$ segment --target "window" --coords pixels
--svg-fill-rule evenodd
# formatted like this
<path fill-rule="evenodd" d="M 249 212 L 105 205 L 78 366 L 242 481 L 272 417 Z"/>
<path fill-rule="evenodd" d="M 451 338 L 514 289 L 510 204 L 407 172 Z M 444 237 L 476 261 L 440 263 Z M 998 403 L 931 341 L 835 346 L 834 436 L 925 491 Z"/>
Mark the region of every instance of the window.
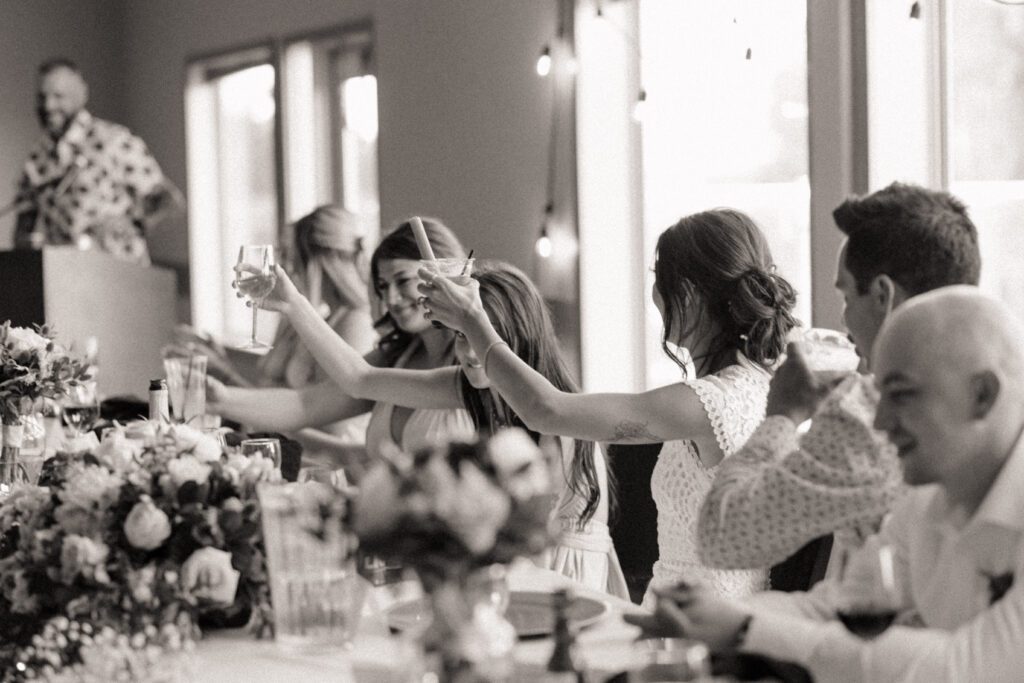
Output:
<path fill-rule="evenodd" d="M 807 23 L 805 4 L 793 1 L 720 3 L 641 0 L 639 6 L 641 72 L 647 103 L 641 125 L 643 169 L 644 259 L 651 266 L 658 236 L 682 216 L 722 205 L 748 213 L 766 233 L 778 268 L 799 293 L 797 316 L 810 322 L 810 195 L 808 158 Z M 648 352 L 647 383 L 648 387 L 679 380 L 679 368 L 661 352 Z M 646 310 L 647 349 L 659 347 L 662 333 L 661 316 L 649 301 Z M 653 286 L 653 273 L 647 268 L 646 292 Z"/>
<path fill-rule="evenodd" d="M 377 177 L 377 96 L 370 28 L 359 24 L 279 42 L 280 50 L 270 46 L 252 48 L 195 60 L 189 64 L 186 103 L 190 213 L 189 218 L 193 324 L 231 344 L 247 338 L 251 318 L 230 287 L 239 244 L 266 243 L 278 245 L 281 262 L 287 264 L 292 237 L 289 224 L 321 205 L 334 202 L 365 218 L 370 230 L 365 243 L 374 244 L 379 230 L 379 199 Z M 261 339 L 273 334 L 274 315 L 260 313 Z"/>
<path fill-rule="evenodd" d="M 957 0 L 948 4 L 946 57 L 949 83 L 948 116 L 948 169 L 950 191 L 965 202 L 978 229 L 982 260 L 981 287 L 1009 304 L 1017 314 L 1024 318 L 1024 272 L 1020 265 L 1024 256 L 1024 232 L 1021 219 L 1024 214 L 1024 138 L 1020 134 L 1024 125 L 1024 6 L 1000 4 L 991 0 Z"/>
<path fill-rule="evenodd" d="M 277 189 L 276 122 L 276 73 L 270 48 L 260 48 L 213 59 L 191 66 L 187 94 L 190 217 L 190 261 L 192 268 L 193 322 L 229 341 L 245 340 L 251 323 L 251 313 L 235 296 L 230 284 L 240 244 L 276 244 L 278 235 L 279 197 Z M 261 337 L 272 333 L 272 323 L 267 321 Z"/>

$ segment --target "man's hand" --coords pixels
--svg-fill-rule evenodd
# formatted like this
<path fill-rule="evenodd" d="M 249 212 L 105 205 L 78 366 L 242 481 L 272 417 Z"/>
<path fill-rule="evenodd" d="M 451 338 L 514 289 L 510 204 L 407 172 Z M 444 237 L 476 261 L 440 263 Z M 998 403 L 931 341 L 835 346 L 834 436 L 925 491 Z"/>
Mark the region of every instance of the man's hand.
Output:
<path fill-rule="evenodd" d="M 789 418 L 798 425 L 812 417 L 828 394 L 841 382 L 845 375 L 815 373 L 809 368 L 799 343 L 791 341 L 787 347 L 787 360 L 777 368 L 771 381 L 767 401 L 767 415 L 781 415 Z"/>
<path fill-rule="evenodd" d="M 656 609 L 653 615 L 622 615 L 626 621 L 641 627 L 646 635 L 657 637 L 687 637 L 702 641 L 714 652 L 727 652 L 735 647 L 739 633 L 750 612 L 737 603 L 720 597 L 708 589 L 681 584 L 678 588 L 654 591 L 658 597 Z"/>

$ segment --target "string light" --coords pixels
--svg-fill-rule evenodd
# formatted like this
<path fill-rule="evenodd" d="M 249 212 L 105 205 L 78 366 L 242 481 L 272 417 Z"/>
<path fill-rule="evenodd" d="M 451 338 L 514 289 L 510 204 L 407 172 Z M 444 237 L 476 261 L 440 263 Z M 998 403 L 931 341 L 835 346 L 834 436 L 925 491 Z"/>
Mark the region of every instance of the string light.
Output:
<path fill-rule="evenodd" d="M 642 87 L 639 91 L 636 101 L 634 104 L 632 114 L 633 119 L 638 123 L 643 123 L 648 108 L 647 97 L 647 93 Z"/>
<path fill-rule="evenodd" d="M 545 45 L 536 63 L 536 71 L 539 76 L 544 77 L 548 76 L 551 70 L 552 65 L 552 61 L 550 45 Z"/>
<path fill-rule="evenodd" d="M 553 208 L 550 203 L 546 208 L 545 216 L 541 226 L 539 235 L 535 245 L 535 250 L 538 256 L 543 259 L 547 259 L 552 255 L 553 249 L 552 241 L 548 234 L 548 224 Z"/>

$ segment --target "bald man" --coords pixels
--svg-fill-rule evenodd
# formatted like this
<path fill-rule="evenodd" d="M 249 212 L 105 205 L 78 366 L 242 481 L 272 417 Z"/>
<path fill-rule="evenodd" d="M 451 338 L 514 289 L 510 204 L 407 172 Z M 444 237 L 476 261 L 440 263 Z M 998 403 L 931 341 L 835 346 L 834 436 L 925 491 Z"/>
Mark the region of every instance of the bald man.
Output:
<path fill-rule="evenodd" d="M 181 203 L 179 192 L 163 175 L 159 166 L 141 139 L 122 126 L 93 117 L 85 108 L 88 101 L 88 86 L 77 66 L 67 59 L 53 59 L 39 68 L 37 100 L 37 116 L 45 134 L 30 154 L 20 179 L 18 196 L 22 206 L 16 223 L 15 246 L 22 248 L 38 248 L 44 244 L 72 244 L 103 249 L 123 259 L 146 264 L 149 260 L 145 233 Z"/>
<path fill-rule="evenodd" d="M 896 447 L 905 481 L 913 487 L 896 507 L 881 531 L 854 556 L 844 581 L 824 581 L 809 593 L 766 593 L 742 603 L 728 602 L 702 590 L 683 588 L 661 598 L 656 616 L 638 620 L 647 629 L 680 632 L 705 640 L 718 650 L 737 649 L 796 662 L 808 668 L 816 681 L 896 681 L 1007 682 L 1024 680 L 1024 349 L 1024 327 L 1004 306 L 972 287 L 955 286 L 915 297 L 896 310 L 881 331 L 872 352 L 881 397 L 875 422 Z M 847 632 L 835 617 L 857 595 L 892 595 L 899 623 L 874 640 L 862 640 Z M 895 591 L 880 591 L 879 547 L 891 551 Z"/>

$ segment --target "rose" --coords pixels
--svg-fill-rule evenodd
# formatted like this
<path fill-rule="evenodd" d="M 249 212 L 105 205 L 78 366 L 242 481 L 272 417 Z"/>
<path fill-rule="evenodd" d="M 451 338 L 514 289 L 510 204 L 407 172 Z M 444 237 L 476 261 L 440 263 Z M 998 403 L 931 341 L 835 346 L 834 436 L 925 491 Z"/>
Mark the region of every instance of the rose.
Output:
<path fill-rule="evenodd" d="M 61 551 L 61 579 L 66 585 L 71 585 L 79 575 L 101 584 L 109 583 L 109 577 L 106 571 L 105 562 L 110 549 L 102 541 L 95 541 L 86 537 L 72 534 L 65 537 Z"/>
<path fill-rule="evenodd" d="M 193 552 L 181 567 L 180 581 L 182 589 L 197 599 L 219 604 L 228 604 L 233 603 L 241 574 L 231 566 L 231 553 L 211 547 L 205 547 Z"/>
<path fill-rule="evenodd" d="M 167 466 L 168 472 L 175 489 L 179 488 L 185 483 L 191 481 L 201 485 L 206 482 L 211 471 L 210 466 L 202 463 L 194 456 L 190 455 L 186 455 L 169 462 Z"/>
<path fill-rule="evenodd" d="M 513 428 L 503 430 L 494 435 L 487 445 L 488 453 L 502 484 L 515 500 L 522 501 L 551 492 L 551 480 L 542 451 L 522 429 Z"/>
<path fill-rule="evenodd" d="M 463 461 L 460 466 L 458 486 L 455 498 L 455 505 L 443 517 L 471 552 L 478 555 L 485 553 L 493 547 L 498 532 L 508 518 L 511 507 L 508 496 L 496 486 L 472 463 Z"/>
<path fill-rule="evenodd" d="M 172 434 L 183 450 L 191 450 L 198 460 L 202 462 L 211 462 L 219 460 L 222 454 L 222 450 L 218 441 L 196 429 L 187 425 L 173 425 Z"/>
<path fill-rule="evenodd" d="M 104 511 L 117 500 L 123 481 L 119 475 L 99 466 L 79 464 L 70 466 L 65 479 L 64 487 L 58 494 L 59 499 L 67 505 L 87 509 L 95 507 L 100 511 Z"/>
<path fill-rule="evenodd" d="M 279 481 L 281 472 L 275 467 L 271 459 L 260 456 L 247 456 L 239 454 L 230 454 L 224 467 L 224 473 L 230 479 L 232 483 L 246 489 L 253 487 L 258 481 Z"/>
<path fill-rule="evenodd" d="M 152 550 L 159 547 L 171 534 L 171 525 L 168 517 L 164 511 L 154 505 L 151 499 L 147 496 L 143 496 L 133 507 L 124 522 L 123 529 L 127 539 L 132 546 L 145 550 Z"/>
<path fill-rule="evenodd" d="M 44 336 L 30 329 L 21 327 L 9 327 L 7 335 L 6 342 L 11 351 L 11 355 L 16 357 L 28 353 L 40 353 L 44 352 L 51 341 Z"/>
<path fill-rule="evenodd" d="M 112 469 L 119 472 L 126 470 L 143 451 L 144 444 L 138 440 L 128 438 L 123 430 L 116 429 L 111 433 L 107 434 L 99 446 L 94 449 L 94 455 Z"/>

